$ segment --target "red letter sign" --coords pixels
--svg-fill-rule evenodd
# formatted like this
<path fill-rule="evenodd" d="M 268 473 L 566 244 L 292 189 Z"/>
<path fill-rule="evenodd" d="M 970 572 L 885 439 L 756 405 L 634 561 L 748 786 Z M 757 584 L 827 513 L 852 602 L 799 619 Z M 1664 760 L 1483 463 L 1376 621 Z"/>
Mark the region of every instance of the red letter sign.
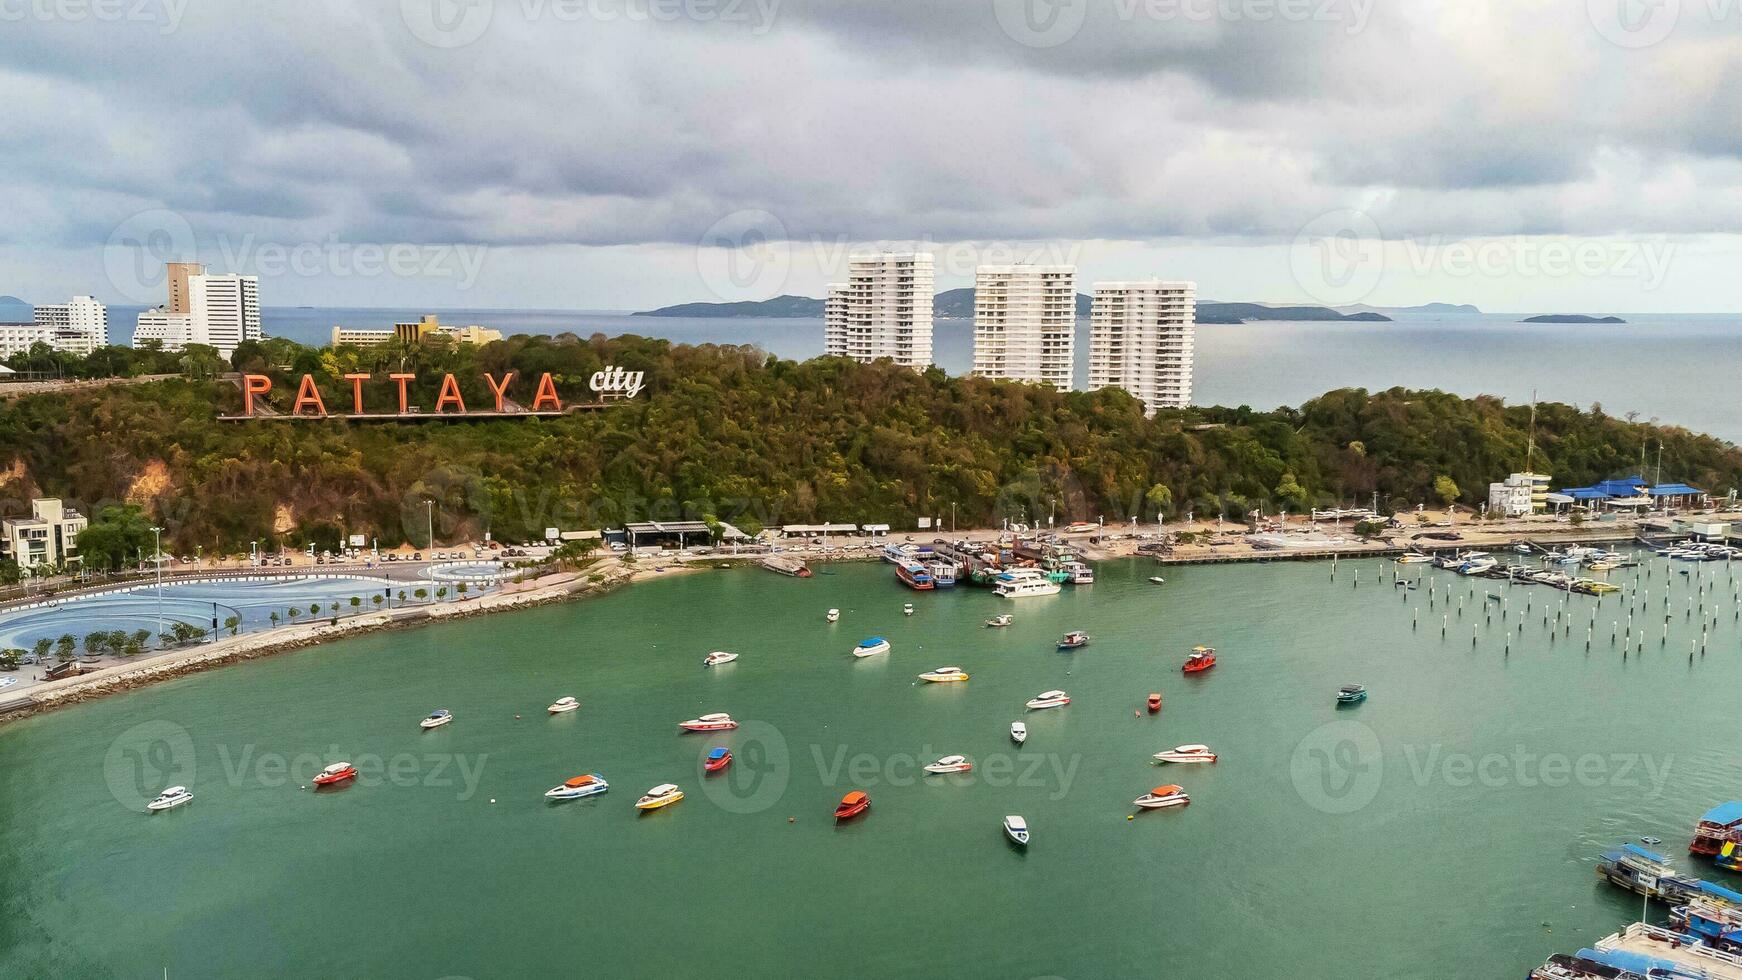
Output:
<path fill-rule="evenodd" d="M 292 414 L 301 415 L 305 406 L 311 404 L 316 410 L 318 415 L 324 417 L 327 413 L 320 393 L 313 380 L 311 375 L 305 374 L 302 379 L 297 396 L 293 405 Z"/>
<path fill-rule="evenodd" d="M 269 376 L 252 374 L 244 374 L 243 379 L 243 391 L 246 415 L 253 416 L 255 412 L 255 396 L 265 396 L 272 389 L 272 382 Z"/>
<path fill-rule="evenodd" d="M 352 382 L 354 402 L 354 413 L 363 414 L 363 382 L 370 379 L 371 375 L 366 373 L 348 373 L 342 377 Z"/>
<path fill-rule="evenodd" d="M 561 411 L 562 405 L 557 393 L 550 372 L 545 372 L 540 379 L 531 410 L 535 412 L 540 411 L 542 406 L 548 401 L 555 411 Z"/>
<path fill-rule="evenodd" d="M 485 373 L 484 377 L 495 397 L 495 411 L 501 414 L 504 410 L 505 391 L 515 375 L 515 372 L 509 370 L 499 383 L 492 374 Z"/>
<path fill-rule="evenodd" d="M 457 406 L 459 412 L 464 414 L 466 409 L 454 375 L 450 373 L 444 375 L 435 407 L 435 412 L 440 413 L 444 410 L 444 406 L 452 405 Z"/>
<path fill-rule="evenodd" d="M 408 414 L 408 383 L 415 378 L 415 374 L 403 373 L 390 373 L 389 378 L 397 382 L 399 395 L 399 414 Z"/>

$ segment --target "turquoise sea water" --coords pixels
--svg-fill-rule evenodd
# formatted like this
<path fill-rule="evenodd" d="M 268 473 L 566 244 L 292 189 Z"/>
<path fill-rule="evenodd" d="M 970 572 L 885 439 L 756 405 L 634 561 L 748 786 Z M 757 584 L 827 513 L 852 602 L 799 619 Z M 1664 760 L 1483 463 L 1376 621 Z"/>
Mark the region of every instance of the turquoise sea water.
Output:
<path fill-rule="evenodd" d="M 1415 567 L 1417 591 L 1395 588 L 1385 562 L 1301 563 L 1164 569 L 1131 561 L 1102 564 L 1097 584 L 1012 604 L 970 588 L 920 595 L 899 588 L 884 565 L 835 566 L 804 582 L 746 569 L 660 579 L 593 601 L 361 638 L 177 680 L 0 727 L 0 977 L 192 977 L 258 975 L 487 978 L 575 972 L 591 975 L 1098 977 L 1141 972 L 1200 977 L 1519 976 L 1551 952 L 1575 950 L 1638 916 L 1638 899 L 1596 881 L 1592 864 L 1605 844 L 1656 834 L 1676 860 L 1699 813 L 1742 792 L 1733 694 L 1742 678 L 1742 631 L 1728 565 L 1670 566 L 1657 558 L 1633 603 L 1648 642 L 1625 659 L 1607 635 L 1629 604 L 1521 587 L 1506 593 L 1506 620 L 1483 594 L 1503 587 Z M 613 789 L 595 800 L 548 805 L 542 791 L 584 771 L 604 774 Z M 363 783 L 319 794 L 300 788 L 321 764 L 343 758 L 366 768 Z M 1191 806 L 1128 817 L 1132 798 L 1163 782 L 1185 785 Z M 1155 767 L 1151 752 L 1202 741 L 1221 754 L 1216 766 Z M 679 735 L 677 721 L 724 710 L 746 724 L 727 735 Z M 666 780 L 686 789 L 685 801 L 647 816 L 631 809 L 635 796 Z M 192 787 L 194 803 L 153 817 L 136 808 L 172 781 Z M 921 777 L 916 767 L 952 752 L 977 762 L 971 777 Z M 835 827 L 831 808 L 852 788 L 873 798 L 865 818 Z M 1201 641 L 1222 651 L 1214 671 L 1185 679 L 1178 664 Z M 1003 814 L 1026 815 L 1035 841 L 1022 853 L 999 835 Z M 704 780 L 698 762 L 715 743 L 733 748 L 734 767 Z M 919 685 L 915 673 L 948 664 L 970 671 L 967 684 Z M 1051 687 L 1069 691 L 1070 707 L 1028 714 L 1022 702 Z M 856 662 L 850 648 L 872 633 L 890 638 L 891 655 Z M 1345 682 L 1369 686 L 1367 703 L 1339 711 L 1332 695 Z M 1058 635 L 1080 627 L 1095 639 L 1074 655 L 1053 650 Z M 436 707 L 454 711 L 454 724 L 423 734 L 415 722 Z M 738 663 L 708 671 L 699 662 L 713 648 L 741 653 Z M 552 718 L 543 706 L 571 693 L 584 707 Z M 1159 717 L 1137 711 L 1152 689 L 1166 698 Z M 1004 631 L 980 626 L 1002 610 L 1017 617 Z M 1032 732 L 1020 749 L 1007 736 L 1017 718 Z M 1566 634 L 1547 632 L 1565 600 Z"/>

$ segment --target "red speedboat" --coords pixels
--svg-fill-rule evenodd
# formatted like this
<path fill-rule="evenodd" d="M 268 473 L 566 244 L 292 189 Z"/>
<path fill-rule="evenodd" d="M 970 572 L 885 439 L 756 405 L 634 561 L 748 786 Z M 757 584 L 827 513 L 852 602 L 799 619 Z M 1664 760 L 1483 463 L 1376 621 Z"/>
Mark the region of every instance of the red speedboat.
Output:
<path fill-rule="evenodd" d="M 704 771 L 709 773 L 724 770 L 732 761 L 732 755 L 726 747 L 715 747 L 709 753 L 704 762 Z"/>
<path fill-rule="evenodd" d="M 1154 714 L 1160 712 L 1162 705 L 1162 695 L 1157 692 L 1153 692 L 1148 695 L 1147 703 L 1149 713 Z"/>
<path fill-rule="evenodd" d="M 1216 653 L 1214 649 L 1199 645 L 1194 649 L 1182 667 L 1183 673 L 1193 673 L 1205 671 L 1216 665 Z"/>
<path fill-rule="evenodd" d="M 353 779 L 358 775 L 358 771 L 353 764 L 346 762 L 340 762 L 328 766 L 311 781 L 317 786 L 325 786 L 337 784 L 343 781 Z"/>
<path fill-rule="evenodd" d="M 854 791 L 845 795 L 834 813 L 836 820 L 843 820 L 855 817 L 863 813 L 869 806 L 870 801 L 868 795 L 861 791 Z"/>

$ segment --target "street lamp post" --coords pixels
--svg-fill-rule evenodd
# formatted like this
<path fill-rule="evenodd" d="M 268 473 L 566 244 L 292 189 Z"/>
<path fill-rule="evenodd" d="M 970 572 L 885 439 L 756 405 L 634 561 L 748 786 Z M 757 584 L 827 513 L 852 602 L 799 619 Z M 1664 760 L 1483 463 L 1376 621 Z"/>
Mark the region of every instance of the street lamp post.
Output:
<path fill-rule="evenodd" d="M 433 499 L 426 499 L 426 517 L 428 529 L 428 537 L 426 548 L 433 549 L 434 542 L 433 533 Z"/>
<path fill-rule="evenodd" d="M 161 593 L 162 577 L 161 527 L 153 526 L 155 544 L 154 549 L 154 562 L 156 573 L 156 613 L 159 642 L 161 646 L 163 631 L 162 595 Z"/>

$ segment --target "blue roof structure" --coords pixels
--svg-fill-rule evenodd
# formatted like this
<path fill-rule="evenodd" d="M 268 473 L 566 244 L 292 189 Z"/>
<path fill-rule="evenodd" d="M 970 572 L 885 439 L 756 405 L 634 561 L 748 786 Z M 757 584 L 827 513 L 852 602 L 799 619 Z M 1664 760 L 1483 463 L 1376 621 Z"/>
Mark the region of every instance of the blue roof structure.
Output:
<path fill-rule="evenodd" d="M 1742 821 L 1742 802 L 1730 801 L 1713 808 L 1702 817 L 1702 821 L 1724 826 L 1728 826 Z"/>
<path fill-rule="evenodd" d="M 1680 483 L 1660 485 L 1652 488 L 1648 491 L 1651 496 L 1685 496 L 1692 495 L 1699 496 L 1704 495 L 1705 491 Z"/>

